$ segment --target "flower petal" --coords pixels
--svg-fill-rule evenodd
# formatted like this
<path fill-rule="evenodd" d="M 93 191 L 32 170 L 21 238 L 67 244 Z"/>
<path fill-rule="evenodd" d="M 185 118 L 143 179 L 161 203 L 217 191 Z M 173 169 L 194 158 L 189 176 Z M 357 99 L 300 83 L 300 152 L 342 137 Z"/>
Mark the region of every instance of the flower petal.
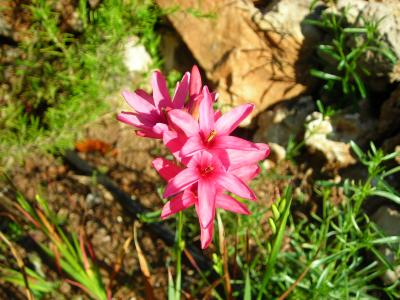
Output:
<path fill-rule="evenodd" d="M 190 100 L 192 100 L 201 92 L 202 84 L 201 75 L 197 66 L 195 64 L 192 68 L 191 72 L 190 81 L 190 89 L 189 87 Z"/>
<path fill-rule="evenodd" d="M 181 150 L 181 152 L 182 156 L 186 157 L 191 156 L 201 150 L 205 149 L 205 147 L 201 138 L 198 135 L 196 136 L 197 135 L 189 137 L 189 138 L 183 146 Z"/>
<path fill-rule="evenodd" d="M 237 107 L 226 113 L 219 118 L 215 124 L 215 130 L 216 130 L 218 134 L 225 135 L 229 135 L 253 110 L 255 106 L 253 105 L 255 104 L 245 104 Z"/>
<path fill-rule="evenodd" d="M 153 98 L 155 106 L 158 110 L 160 113 L 162 109 L 163 108 L 168 107 L 172 107 L 171 102 L 168 90 L 164 76 L 159 71 L 155 71 L 152 76 L 152 80 L 151 83 L 153 90 Z"/>
<path fill-rule="evenodd" d="M 214 117 L 215 123 L 222 115 L 222 114 L 220 110 L 217 110 L 214 115 Z"/>
<path fill-rule="evenodd" d="M 188 137 L 191 136 L 198 134 L 199 130 L 199 128 L 198 124 L 192 116 L 188 113 L 182 110 L 176 109 L 172 110 L 168 112 L 168 117 L 172 124 L 183 131 Z"/>
<path fill-rule="evenodd" d="M 233 136 L 221 135 L 217 135 L 214 139 L 212 144 L 212 148 L 219 149 L 237 149 L 241 150 L 250 151 L 259 150 L 255 144 L 246 140 Z"/>
<path fill-rule="evenodd" d="M 227 172 L 216 177 L 217 184 L 229 191 L 237 195 L 242 198 L 253 200 L 257 199 L 256 198 L 254 192 L 240 179 L 234 175 L 231 174 Z"/>
<path fill-rule="evenodd" d="M 154 132 L 152 128 L 143 128 L 140 130 L 135 131 L 136 134 L 141 137 L 145 137 L 149 138 L 160 139 L 162 138 L 162 135 Z"/>
<path fill-rule="evenodd" d="M 185 190 L 184 192 L 179 194 L 165 204 L 162 210 L 161 217 L 161 219 L 164 219 L 168 217 L 173 214 L 177 213 L 191 206 L 195 203 L 196 198 L 195 198 L 193 193 L 189 190 Z"/>
<path fill-rule="evenodd" d="M 257 144 L 253 144 L 256 148 L 256 149 L 249 151 L 238 149 L 225 149 L 226 155 L 228 161 L 229 169 L 233 169 L 252 164 L 255 164 L 267 157 L 270 151 L 268 145 L 259 143 L 255 143 Z"/>
<path fill-rule="evenodd" d="M 250 165 L 242 166 L 242 167 L 231 170 L 228 171 L 245 182 L 248 182 L 258 175 L 260 172 L 260 167 L 256 164 L 252 165 Z"/>
<path fill-rule="evenodd" d="M 132 93 L 128 91 L 123 91 L 122 94 L 127 103 L 137 112 L 139 113 L 152 114 L 156 113 L 156 109 L 154 105 L 149 102 L 144 98 L 139 95 L 141 94 L 136 93 Z"/>
<path fill-rule="evenodd" d="M 177 83 L 177 84 L 174 95 L 172 104 L 174 108 L 179 109 L 183 108 L 187 97 L 188 95 L 189 87 L 190 73 L 186 72 L 181 81 L 182 82 Z"/>
<path fill-rule="evenodd" d="M 203 89 L 203 97 L 201 100 L 199 110 L 199 125 L 200 129 L 205 137 L 207 137 L 214 128 L 214 113 L 212 105 L 213 105 L 212 99 L 207 87 L 206 85 Z"/>
<path fill-rule="evenodd" d="M 146 128 L 151 127 L 152 124 L 153 126 L 152 122 L 145 120 L 147 121 L 140 120 L 136 114 L 131 112 L 122 112 L 117 114 L 117 120 L 119 121 L 138 128 Z"/>
<path fill-rule="evenodd" d="M 202 178 L 200 178 L 198 182 L 198 215 L 200 222 L 201 226 L 204 228 L 208 227 L 213 220 L 215 215 L 215 201 L 216 189 L 215 185 L 213 181 Z"/>
<path fill-rule="evenodd" d="M 185 165 L 187 161 L 183 155 L 181 155 L 181 151 L 182 147 L 186 142 L 187 141 L 187 137 L 183 134 L 179 134 L 175 131 L 172 131 L 168 130 L 163 132 L 163 142 L 164 144 L 177 160 Z"/>
<path fill-rule="evenodd" d="M 199 109 L 202 98 L 203 97 L 202 94 L 200 94 L 198 95 L 192 99 L 190 101 L 187 106 L 188 111 L 193 117 L 197 122 L 199 118 Z"/>
<path fill-rule="evenodd" d="M 167 181 L 168 181 L 173 178 L 179 173 L 183 170 L 179 167 L 175 165 L 172 161 L 162 158 L 157 158 L 152 161 L 153 168 L 154 167 L 161 176 Z"/>
<path fill-rule="evenodd" d="M 243 214 L 247 215 L 251 213 L 250 212 L 245 205 L 231 197 L 225 194 L 221 193 L 217 193 L 216 198 L 216 207 L 219 208 L 230 211 L 234 213 Z"/>
<path fill-rule="evenodd" d="M 149 94 L 145 91 L 141 89 L 137 89 L 136 91 L 135 89 L 135 93 L 139 96 L 144 99 L 152 105 L 154 106 L 154 101 L 151 95 Z"/>
<path fill-rule="evenodd" d="M 213 238 L 214 222 L 212 222 L 205 228 L 204 228 L 201 226 L 200 225 L 201 234 L 200 238 L 201 242 L 201 247 L 202 249 L 206 249 L 212 241 Z"/>
<path fill-rule="evenodd" d="M 169 181 L 164 192 L 164 197 L 166 198 L 178 193 L 183 190 L 187 188 L 188 188 L 199 180 L 199 178 L 198 174 L 195 169 L 188 168 L 183 170 L 173 178 Z"/>

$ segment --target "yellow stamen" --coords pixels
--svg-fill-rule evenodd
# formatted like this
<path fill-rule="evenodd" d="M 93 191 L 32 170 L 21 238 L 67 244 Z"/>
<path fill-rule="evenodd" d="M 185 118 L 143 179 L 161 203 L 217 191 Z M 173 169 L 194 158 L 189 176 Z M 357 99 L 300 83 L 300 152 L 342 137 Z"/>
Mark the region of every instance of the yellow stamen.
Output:
<path fill-rule="evenodd" d="M 216 136 L 217 135 L 217 131 L 216 130 L 212 130 L 209 135 L 207 139 L 207 141 L 208 143 L 212 141 Z"/>
<path fill-rule="evenodd" d="M 211 166 L 208 166 L 204 169 L 203 169 L 201 173 L 203 174 L 201 175 L 205 175 L 210 173 L 215 169 Z"/>

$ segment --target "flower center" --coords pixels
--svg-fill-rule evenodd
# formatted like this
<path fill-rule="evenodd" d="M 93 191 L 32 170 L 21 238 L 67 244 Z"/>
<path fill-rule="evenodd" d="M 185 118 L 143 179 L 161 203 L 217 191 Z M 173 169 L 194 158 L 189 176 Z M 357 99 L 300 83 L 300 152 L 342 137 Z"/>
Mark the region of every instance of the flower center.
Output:
<path fill-rule="evenodd" d="M 217 131 L 216 130 L 212 130 L 206 140 L 207 142 L 208 143 L 209 143 L 216 137 L 217 133 Z"/>
<path fill-rule="evenodd" d="M 201 175 L 204 176 L 205 176 L 211 173 L 214 169 L 214 167 L 212 166 L 207 166 L 207 167 L 201 170 Z"/>

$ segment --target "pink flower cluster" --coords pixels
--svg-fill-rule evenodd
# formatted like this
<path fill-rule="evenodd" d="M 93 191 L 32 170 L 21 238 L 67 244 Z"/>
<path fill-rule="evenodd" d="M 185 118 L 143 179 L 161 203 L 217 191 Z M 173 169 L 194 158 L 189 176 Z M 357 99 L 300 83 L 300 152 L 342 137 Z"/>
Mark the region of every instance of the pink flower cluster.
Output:
<path fill-rule="evenodd" d="M 203 86 L 198 68 L 193 66 L 191 73 L 187 72 L 176 86 L 174 94 L 171 100 L 163 74 L 157 71 L 153 73 L 152 79 L 153 95 L 139 89 L 135 93 L 123 92 L 123 96 L 129 105 L 133 108 L 134 112 L 122 112 L 117 116 L 118 120 L 134 127 L 138 136 L 160 139 L 175 157 L 175 162 L 162 158 L 158 158 L 153 161 L 153 166 L 168 183 L 163 196 L 170 199 L 163 208 L 161 216 L 163 219 L 182 210 L 194 205 L 198 216 L 201 230 L 201 245 L 204 250 L 212 241 L 216 208 L 221 208 L 235 213 L 244 214 L 250 213 L 244 204 L 229 195 L 231 193 L 245 199 L 256 200 L 254 193 L 246 184 L 260 172 L 258 162 L 266 158 L 270 152 L 267 144 L 253 143 L 230 135 L 235 129 L 254 109 L 254 104 L 246 104 L 239 106 L 224 114 L 219 111 L 214 111 L 213 105 L 217 97 L 216 93 L 210 93 L 207 86 Z"/>

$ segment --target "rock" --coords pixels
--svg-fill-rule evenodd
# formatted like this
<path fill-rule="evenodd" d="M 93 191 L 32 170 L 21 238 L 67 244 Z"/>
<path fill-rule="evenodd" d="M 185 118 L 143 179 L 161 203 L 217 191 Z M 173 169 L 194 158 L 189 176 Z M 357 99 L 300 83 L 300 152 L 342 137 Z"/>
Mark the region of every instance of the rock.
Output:
<path fill-rule="evenodd" d="M 90 193 L 88 194 L 87 194 L 85 199 L 86 201 L 87 207 L 91 208 L 97 205 L 102 203 L 103 202 L 100 196 L 95 193 Z"/>
<path fill-rule="evenodd" d="M 381 206 L 372 217 L 372 219 L 380 228 L 386 236 L 400 236 L 400 212 L 397 210 L 387 206 Z M 382 279 L 385 284 L 392 284 L 400 279 L 400 265 L 396 265 L 394 270 L 388 270 L 383 274 Z M 379 249 L 382 254 L 386 257 L 389 262 L 395 263 L 396 259 L 396 253 L 392 250 L 385 246 L 384 246 Z M 399 243 L 397 247 L 400 247 L 400 243 Z"/>
<path fill-rule="evenodd" d="M 273 143 L 285 148 L 287 147 L 290 136 L 295 137 L 304 130 L 304 123 L 305 119 L 315 108 L 314 103 L 311 97 L 307 96 L 301 97 L 298 101 L 288 104 L 286 103 L 278 104 L 271 109 L 261 113 L 258 118 L 258 129 L 253 139 L 257 142 Z"/>
<path fill-rule="evenodd" d="M 268 1 L 268 5 L 261 11 L 254 7 L 253 8 L 253 20 L 259 27 L 261 29 L 265 31 L 275 31 L 292 36 L 302 42 L 305 38 L 316 41 L 322 38 L 319 30 L 315 26 L 304 24 L 304 20 L 310 13 L 310 6 L 313 1 L 311 0 L 274 0 Z"/>
<path fill-rule="evenodd" d="M 399 59 L 395 65 L 394 65 L 392 70 L 389 74 L 390 81 L 391 83 L 398 82 L 400 81 L 400 61 Z"/>
<path fill-rule="evenodd" d="M 276 165 L 273 161 L 269 159 L 265 159 L 262 163 L 263 168 L 268 171 L 269 170 L 273 169 Z"/>
<path fill-rule="evenodd" d="M 214 82 L 220 95 L 220 102 L 231 106 L 250 102 L 256 104 L 256 109 L 253 116 L 274 104 L 283 100 L 296 97 L 305 91 L 310 79 L 306 63 L 312 51 L 311 45 L 303 46 L 302 40 L 278 31 L 263 31 L 252 18 L 257 10 L 251 1 L 227 0 L 220 1 L 206 0 L 202 1 L 192 0 L 157 0 L 158 4 L 163 8 L 179 5 L 180 10 L 167 16 L 200 65 L 206 72 L 208 78 Z M 207 18 L 200 18 L 191 13 L 194 9 L 214 16 Z M 268 20 L 267 16 L 263 14 L 263 20 Z"/>
<path fill-rule="evenodd" d="M 391 95 L 389 99 L 384 102 L 381 108 L 379 119 L 378 130 L 379 128 L 379 134 L 385 136 L 390 136 L 395 133 L 399 132 L 400 128 L 399 115 L 400 117 L 400 87 L 398 87 Z"/>
<path fill-rule="evenodd" d="M 356 161 L 352 156 L 350 152 L 350 144 L 330 139 L 329 136 L 335 131 L 329 119 L 324 119 L 322 114 L 318 112 L 314 112 L 306 118 L 306 131 L 304 135 L 304 140 L 309 152 L 314 153 L 318 152 L 323 154 L 327 161 L 327 165 L 328 169 L 339 168 L 343 168 L 355 163 Z"/>
<path fill-rule="evenodd" d="M 8 38 L 12 38 L 12 27 L 2 15 L 0 15 L 0 36 L 6 37 Z"/>
<path fill-rule="evenodd" d="M 100 3 L 101 0 L 90 0 L 88 1 L 91 8 L 91 9 L 95 9 Z"/>
<path fill-rule="evenodd" d="M 395 151 L 399 152 L 400 150 L 400 133 L 398 133 L 398 134 L 387 139 L 383 142 L 382 146 L 382 150 L 386 153 L 390 153 Z M 398 157 L 396 157 L 396 161 L 399 161 L 400 160 L 400 156 Z"/>
<path fill-rule="evenodd" d="M 163 28 L 160 32 L 161 35 L 160 48 L 161 55 L 163 59 L 163 69 L 168 73 L 172 71 L 177 71 L 183 74 L 189 70 L 191 70 L 192 66 L 197 63 L 194 58 L 192 54 L 177 32 L 172 28 Z"/>
<path fill-rule="evenodd" d="M 347 167 L 355 163 L 356 161 L 351 154 L 350 147 L 350 141 L 353 141 L 361 147 L 366 146 L 376 135 L 378 125 L 377 121 L 370 115 L 366 102 L 360 104 L 360 112 L 352 113 L 345 111 L 340 112 L 329 118 L 323 118 L 322 114 L 318 112 L 314 112 L 306 118 L 306 131 L 304 137 L 306 145 L 310 153 L 322 153 L 326 160 L 326 167 L 329 169 L 338 169 Z"/>
<path fill-rule="evenodd" d="M 139 43 L 139 38 L 135 36 L 131 36 L 127 41 L 124 46 L 124 63 L 126 67 L 130 72 L 137 73 L 144 73 L 149 70 L 152 63 L 152 60 L 149 54 L 143 45 Z"/>
<path fill-rule="evenodd" d="M 347 10 L 348 21 L 351 23 L 362 22 L 361 16 L 368 20 L 379 20 L 378 28 L 385 41 L 391 46 L 397 57 L 400 57 L 400 2 L 397 0 L 387 0 L 383 1 L 373 0 L 369 1 L 361 0 L 337 0 L 336 5 L 339 10 Z"/>
<path fill-rule="evenodd" d="M 275 162 L 279 162 L 284 160 L 286 156 L 286 149 L 278 144 L 271 142 L 268 144 L 270 148 L 270 159 Z"/>

